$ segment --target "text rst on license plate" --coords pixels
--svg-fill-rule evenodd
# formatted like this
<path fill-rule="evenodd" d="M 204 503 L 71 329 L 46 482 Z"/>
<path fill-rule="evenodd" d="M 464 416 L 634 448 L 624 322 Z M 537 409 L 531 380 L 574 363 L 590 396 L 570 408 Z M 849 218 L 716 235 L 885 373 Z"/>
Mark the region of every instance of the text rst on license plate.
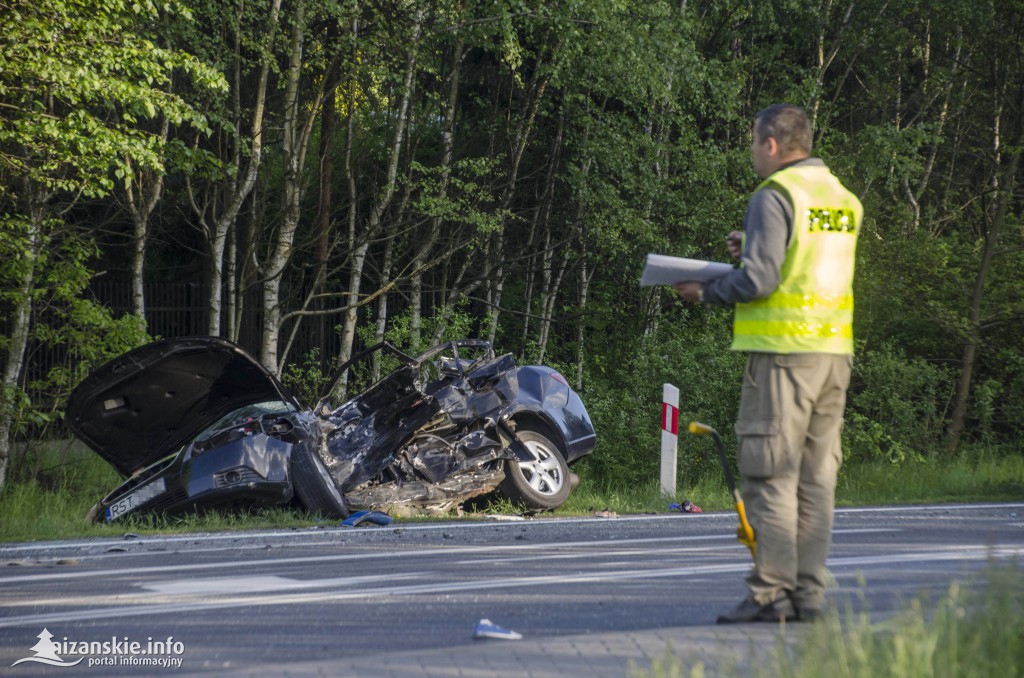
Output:
<path fill-rule="evenodd" d="M 110 522 L 138 507 L 166 491 L 166 483 L 164 478 L 159 478 L 137 489 L 110 505 L 106 510 L 106 520 Z"/>

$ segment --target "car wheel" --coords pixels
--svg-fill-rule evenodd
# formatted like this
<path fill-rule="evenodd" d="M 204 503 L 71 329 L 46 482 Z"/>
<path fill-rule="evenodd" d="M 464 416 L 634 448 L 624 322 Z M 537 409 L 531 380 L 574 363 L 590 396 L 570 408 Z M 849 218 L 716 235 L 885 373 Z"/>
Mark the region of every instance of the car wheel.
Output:
<path fill-rule="evenodd" d="M 323 461 L 318 454 L 303 446 L 296 446 L 292 448 L 291 463 L 292 478 L 294 490 L 303 506 L 309 511 L 331 518 L 345 518 L 350 514 L 343 497 Z"/>
<path fill-rule="evenodd" d="M 516 434 L 531 457 L 528 461 L 510 459 L 505 461 L 505 478 L 499 486 L 499 492 L 512 501 L 533 509 L 549 510 L 558 508 L 565 502 L 571 491 L 568 466 L 555 444 L 544 435 L 531 430 L 521 430 Z"/>

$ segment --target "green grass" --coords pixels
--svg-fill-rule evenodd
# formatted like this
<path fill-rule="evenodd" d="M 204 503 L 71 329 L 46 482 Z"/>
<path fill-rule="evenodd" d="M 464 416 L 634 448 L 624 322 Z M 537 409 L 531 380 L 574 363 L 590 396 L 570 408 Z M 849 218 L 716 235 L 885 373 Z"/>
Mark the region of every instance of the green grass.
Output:
<path fill-rule="evenodd" d="M 91 454 L 69 454 L 65 451 L 48 450 L 33 458 L 31 469 L 24 460 L 15 477 L 0 493 L 0 542 L 67 538 L 81 536 L 118 536 L 127 531 L 142 533 L 286 528 L 317 525 L 316 518 L 291 508 L 278 508 L 242 513 L 216 513 L 170 518 L 133 516 L 110 525 L 85 523 L 84 516 L 89 508 L 119 483 L 118 476 L 103 461 Z M 837 493 L 837 505 L 1019 500 L 1024 494 L 1024 457 L 979 453 L 962 455 L 953 460 L 907 463 L 897 466 L 879 463 L 846 465 L 842 470 Z M 579 469 L 583 480 L 556 515 L 589 515 L 605 509 L 621 514 L 665 513 L 671 500 L 661 496 L 656 479 L 645 485 L 621 487 L 600 484 L 588 479 L 585 466 Z M 689 482 L 681 482 L 674 502 L 688 499 L 707 511 L 733 509 L 733 504 L 721 474 L 714 474 Z M 490 508 L 489 512 L 510 513 L 516 510 L 509 502 L 500 502 Z"/>
<path fill-rule="evenodd" d="M 126 531 L 142 534 L 240 529 L 283 528 L 316 525 L 316 518 L 291 508 L 273 508 L 246 512 L 195 514 L 169 518 L 141 515 L 133 516 L 109 525 L 86 522 L 85 516 L 90 507 L 122 482 L 114 470 L 102 460 L 91 453 L 69 452 L 65 445 L 54 445 L 26 459 L 22 459 L 14 478 L 0 492 L 0 541 L 46 540 L 86 536 L 122 536 Z"/>
<path fill-rule="evenodd" d="M 785 676 L 789 678 L 948 678 L 958 677 L 999 678 L 1024 675 L 1024 579 L 1020 575 L 1019 562 L 990 567 L 976 587 L 964 587 L 956 581 L 936 602 L 923 596 L 883 623 L 872 623 L 868 612 L 833 612 L 807 629 L 807 634 L 788 642 L 781 635 L 779 644 L 765 657 L 751 649 L 746 659 L 708 668 L 702 661 L 679 656 L 671 651 L 653 663 L 650 671 L 632 671 L 632 678 L 701 677 L 709 673 L 719 676 Z"/>
<path fill-rule="evenodd" d="M 857 505 L 930 502 L 954 502 L 1020 500 L 1024 495 L 1024 457 L 1019 455 L 1007 456 L 990 455 L 982 451 L 973 454 L 968 451 L 955 458 L 921 462 L 910 462 L 897 466 L 881 463 L 855 465 L 841 470 L 836 502 L 845 505 Z"/>
<path fill-rule="evenodd" d="M 711 476 L 702 478 L 695 483 L 679 484 L 677 488 L 677 497 L 673 499 L 662 497 L 658 481 L 644 485 L 620 488 L 587 483 L 585 477 L 579 487 L 570 495 L 569 499 L 559 512 L 583 515 L 606 509 L 620 514 L 639 513 L 664 513 L 669 503 L 681 501 L 687 499 L 701 507 L 704 511 L 732 509 L 733 503 L 724 481 L 721 477 Z"/>
<path fill-rule="evenodd" d="M 203 532 L 239 529 L 263 529 L 316 525 L 316 518 L 291 508 L 273 508 L 243 512 L 196 514 L 173 517 L 133 515 L 111 524 L 86 522 L 85 515 L 94 502 L 117 484 L 112 484 L 99 494 L 86 496 L 63 489 L 54 490 L 42 488 L 38 483 L 16 483 L 7 487 L 0 498 L 0 541 L 28 541 L 83 537 L 121 536 L 125 533 L 150 534 L 178 532 Z"/>
<path fill-rule="evenodd" d="M 849 465 L 842 468 L 836 494 L 836 504 L 847 506 L 910 503 L 929 503 L 1020 500 L 1024 495 L 1024 457 L 964 454 L 954 459 L 928 462 L 908 462 L 898 466 L 881 462 Z M 605 509 L 619 513 L 664 512 L 671 500 L 661 497 L 658 483 L 622 488 L 595 485 L 587 482 L 586 476 L 561 511 L 584 514 Z M 734 507 L 721 473 L 678 484 L 675 502 L 688 499 L 705 510 L 728 510 Z"/>

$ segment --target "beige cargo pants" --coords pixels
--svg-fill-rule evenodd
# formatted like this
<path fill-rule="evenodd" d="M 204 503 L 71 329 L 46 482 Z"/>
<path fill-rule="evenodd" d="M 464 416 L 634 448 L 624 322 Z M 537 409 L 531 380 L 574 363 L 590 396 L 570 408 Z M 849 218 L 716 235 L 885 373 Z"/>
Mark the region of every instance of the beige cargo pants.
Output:
<path fill-rule="evenodd" d="M 736 429 L 739 441 L 737 456 L 742 482 L 742 494 L 757 543 L 755 565 L 747 580 L 753 600 L 764 605 L 788 593 L 799 609 L 819 609 L 824 601 L 824 568 L 831 541 L 835 488 L 842 457 L 840 434 L 852 363 L 851 356 L 824 354 L 789 354 L 752 353 L 747 362 Z"/>

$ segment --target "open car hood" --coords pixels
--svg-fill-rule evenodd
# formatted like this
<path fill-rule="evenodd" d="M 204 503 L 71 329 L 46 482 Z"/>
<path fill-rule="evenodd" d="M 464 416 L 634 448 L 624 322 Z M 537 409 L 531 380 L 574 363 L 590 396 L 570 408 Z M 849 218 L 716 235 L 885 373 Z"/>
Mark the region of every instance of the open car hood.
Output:
<path fill-rule="evenodd" d="M 222 417 L 245 405 L 272 400 L 284 401 L 299 409 L 294 398 L 279 381 L 250 355 L 231 342 L 217 337 L 192 337 L 158 341 L 135 349 L 109 362 L 88 376 L 70 395 L 65 420 L 76 435 L 126 477 L 174 452 Z"/>

